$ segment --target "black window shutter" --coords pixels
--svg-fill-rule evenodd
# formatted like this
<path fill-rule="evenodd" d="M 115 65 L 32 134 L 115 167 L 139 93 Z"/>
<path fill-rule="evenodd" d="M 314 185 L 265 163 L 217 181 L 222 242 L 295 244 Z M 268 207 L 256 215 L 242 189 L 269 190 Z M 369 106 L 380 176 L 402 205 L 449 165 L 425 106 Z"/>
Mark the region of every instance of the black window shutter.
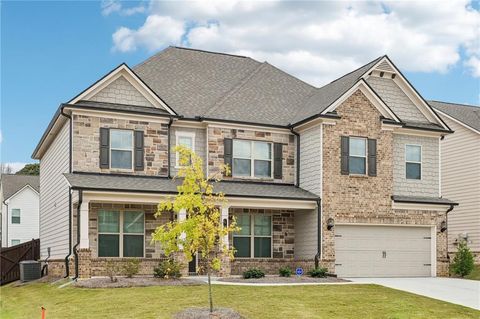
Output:
<path fill-rule="evenodd" d="M 135 131 L 134 134 L 134 168 L 137 172 L 138 171 L 144 170 L 144 132 L 142 131 Z"/>
<path fill-rule="evenodd" d="M 230 169 L 230 174 L 227 176 L 231 176 L 232 174 L 231 170 L 233 169 L 232 166 L 233 145 L 233 140 L 229 138 L 225 138 L 224 141 L 224 164 L 228 165 Z"/>
<path fill-rule="evenodd" d="M 100 168 L 103 169 L 108 169 L 109 167 L 109 136 L 109 128 L 100 128 Z"/>
<path fill-rule="evenodd" d="M 277 179 L 282 179 L 282 175 L 283 149 L 283 145 L 280 143 L 274 143 L 274 178 Z"/>
<path fill-rule="evenodd" d="M 342 136 L 341 139 L 341 174 L 344 175 L 348 175 L 349 173 L 349 137 L 347 136 Z"/>
<path fill-rule="evenodd" d="M 376 139 L 368 139 L 368 175 L 371 176 L 377 176 L 377 166 L 376 162 L 377 154 L 376 156 L 377 150 L 376 143 Z"/>

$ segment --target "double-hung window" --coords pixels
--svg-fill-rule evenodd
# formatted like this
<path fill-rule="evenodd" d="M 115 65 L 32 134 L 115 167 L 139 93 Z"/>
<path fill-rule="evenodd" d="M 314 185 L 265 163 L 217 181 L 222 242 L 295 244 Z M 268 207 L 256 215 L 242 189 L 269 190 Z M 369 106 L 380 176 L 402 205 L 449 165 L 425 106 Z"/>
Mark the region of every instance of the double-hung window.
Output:
<path fill-rule="evenodd" d="M 236 251 L 235 253 L 235 257 L 244 258 L 271 258 L 272 254 L 272 219 L 271 215 L 257 214 L 238 214 L 236 216 L 237 226 L 241 229 L 233 234 L 233 245 Z"/>
<path fill-rule="evenodd" d="M 116 169 L 124 169 L 131 170 L 133 166 L 133 130 L 128 130 L 110 129 L 110 167 Z"/>
<path fill-rule="evenodd" d="M 11 223 L 14 224 L 20 224 L 21 218 L 21 210 L 19 209 L 13 208 L 11 211 Z"/>
<path fill-rule="evenodd" d="M 272 178 L 272 143 L 255 141 L 241 140 L 233 140 L 233 167 L 232 172 L 233 176 L 243 177 Z"/>
<path fill-rule="evenodd" d="M 98 212 L 98 257 L 144 257 L 144 213 L 139 211 L 112 211 L 102 210 Z"/>
<path fill-rule="evenodd" d="M 421 171 L 422 153 L 420 145 L 406 145 L 405 151 L 406 167 L 406 179 L 414 179 L 421 180 Z"/>
<path fill-rule="evenodd" d="M 349 142 L 349 160 L 348 165 L 350 174 L 362 174 L 362 175 L 366 174 L 366 166 L 367 142 L 366 144 L 367 139 L 363 138 L 354 137 L 350 137 Z"/>
<path fill-rule="evenodd" d="M 187 132 L 176 132 L 176 145 L 179 146 L 183 146 L 189 149 L 194 152 L 195 150 L 195 133 Z M 179 163 L 183 162 L 180 158 L 180 154 L 177 151 L 176 158 L 176 166 L 178 167 L 183 166 Z"/>

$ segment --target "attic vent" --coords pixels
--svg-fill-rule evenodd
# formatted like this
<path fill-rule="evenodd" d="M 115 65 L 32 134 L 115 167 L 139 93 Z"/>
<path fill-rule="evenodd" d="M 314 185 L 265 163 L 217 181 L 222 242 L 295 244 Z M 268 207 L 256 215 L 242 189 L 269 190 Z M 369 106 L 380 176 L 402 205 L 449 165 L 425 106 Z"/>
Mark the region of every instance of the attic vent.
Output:
<path fill-rule="evenodd" d="M 383 77 L 384 76 L 384 72 L 380 72 L 380 77 Z"/>
<path fill-rule="evenodd" d="M 395 78 L 396 74 L 392 74 L 391 77 L 393 80 Z"/>

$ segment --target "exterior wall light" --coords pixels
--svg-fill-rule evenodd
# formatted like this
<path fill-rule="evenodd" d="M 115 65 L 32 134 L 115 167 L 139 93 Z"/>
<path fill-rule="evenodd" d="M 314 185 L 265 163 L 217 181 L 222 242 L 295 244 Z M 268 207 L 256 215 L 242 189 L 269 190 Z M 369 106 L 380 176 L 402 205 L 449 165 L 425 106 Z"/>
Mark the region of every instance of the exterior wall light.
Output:
<path fill-rule="evenodd" d="M 224 218 L 223 221 L 223 226 L 225 229 L 228 225 L 228 221 L 227 218 Z"/>
<path fill-rule="evenodd" d="M 334 227 L 334 219 L 332 218 L 328 218 L 327 223 L 327 229 L 330 230 Z"/>
<path fill-rule="evenodd" d="M 446 221 L 442 221 L 440 225 L 440 230 L 442 233 L 446 231 L 447 229 L 447 225 Z"/>

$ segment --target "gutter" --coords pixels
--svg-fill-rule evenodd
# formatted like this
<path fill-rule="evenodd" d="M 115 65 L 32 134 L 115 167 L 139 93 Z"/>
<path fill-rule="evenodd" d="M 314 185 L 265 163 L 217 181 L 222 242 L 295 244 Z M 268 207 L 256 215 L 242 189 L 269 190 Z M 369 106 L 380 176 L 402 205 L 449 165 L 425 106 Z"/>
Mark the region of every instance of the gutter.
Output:
<path fill-rule="evenodd" d="M 171 176 L 171 126 L 173 122 L 173 117 L 171 117 L 167 126 L 167 136 L 168 140 L 167 142 L 168 152 L 167 150 L 168 158 L 168 163 L 167 176 L 170 180 Z"/>
<path fill-rule="evenodd" d="M 318 199 L 317 202 L 317 253 L 314 258 L 315 262 L 315 269 L 319 268 L 319 264 L 322 256 L 322 229 L 321 224 L 322 226 L 321 217 L 322 213 L 321 208 L 321 199 Z"/>
<path fill-rule="evenodd" d="M 80 242 L 80 213 L 81 207 L 83 200 L 83 191 L 79 189 L 79 198 L 77 208 L 77 237 L 77 242 L 73 248 L 73 252 L 75 256 L 75 277 L 71 280 L 76 280 L 79 276 L 79 267 L 78 254 L 77 247 L 79 246 Z"/>
<path fill-rule="evenodd" d="M 300 181 L 300 138 L 300 134 L 294 131 L 294 129 L 292 125 L 290 128 L 291 133 L 295 135 L 296 137 L 297 144 L 296 147 L 296 163 L 295 161 L 296 167 L 296 176 L 295 187 L 299 187 Z"/>
<path fill-rule="evenodd" d="M 455 205 L 453 204 L 451 204 L 449 208 L 446 212 L 446 217 L 445 221 L 446 225 L 446 246 L 447 260 L 450 260 L 448 245 L 448 213 L 452 211 L 453 210 Z"/>

